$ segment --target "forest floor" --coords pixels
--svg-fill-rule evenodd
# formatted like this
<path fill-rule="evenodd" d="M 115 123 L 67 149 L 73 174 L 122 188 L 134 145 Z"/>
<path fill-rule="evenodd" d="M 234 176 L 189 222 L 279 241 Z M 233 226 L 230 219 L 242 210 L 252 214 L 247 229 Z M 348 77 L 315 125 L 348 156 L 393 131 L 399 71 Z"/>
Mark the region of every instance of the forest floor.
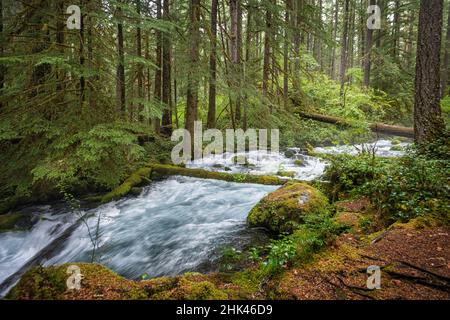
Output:
<path fill-rule="evenodd" d="M 281 278 L 270 284 L 274 295 L 286 299 L 318 299 L 322 300 L 349 299 L 353 300 L 368 299 L 450 299 L 450 228 L 441 226 L 423 226 L 415 219 L 406 224 L 396 223 L 389 228 L 366 236 L 356 228 L 353 233 L 342 234 L 331 247 L 316 256 L 313 262 L 300 268 L 293 268 L 286 271 Z M 379 266 L 381 270 L 381 289 L 369 290 L 366 285 L 368 277 L 367 268 L 372 265 Z M 350 211 L 359 209 L 350 202 L 346 209 Z M 346 218 L 351 217 L 351 212 L 346 212 Z"/>

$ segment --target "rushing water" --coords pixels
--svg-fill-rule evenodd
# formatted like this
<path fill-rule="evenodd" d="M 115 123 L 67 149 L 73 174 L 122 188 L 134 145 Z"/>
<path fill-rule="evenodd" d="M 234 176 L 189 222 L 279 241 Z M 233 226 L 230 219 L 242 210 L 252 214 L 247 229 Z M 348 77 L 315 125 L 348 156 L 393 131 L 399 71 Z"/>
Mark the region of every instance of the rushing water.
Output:
<path fill-rule="evenodd" d="M 100 214 L 100 243 L 96 255 L 96 262 L 102 263 L 122 275 L 134 279 L 146 273 L 150 276 L 173 275 L 192 270 L 209 269 L 219 255 L 220 248 L 226 245 L 245 246 L 261 234 L 246 228 L 245 219 L 251 208 L 266 194 L 276 189 L 276 186 L 230 183 L 213 180 L 206 180 L 184 177 L 173 177 L 163 181 L 157 182 L 146 188 L 140 196 L 106 204 L 91 211 L 96 214 L 87 220 L 93 233 L 96 228 L 97 218 Z M 35 225 L 31 231 L 0 233 L 0 283 L 17 270 L 64 230 L 73 218 L 75 214 L 52 214 L 51 210 L 44 215 L 45 219 Z M 49 258 L 43 265 L 58 264 L 68 262 L 90 261 L 92 245 L 85 225 L 81 224 L 57 249 L 57 254 Z"/>
<path fill-rule="evenodd" d="M 289 172 L 295 172 L 295 178 L 306 181 L 311 181 L 320 177 L 323 173 L 327 164 L 319 159 L 301 153 L 299 149 L 292 148 L 290 151 L 290 157 L 286 157 L 285 154 L 255 151 L 236 153 L 225 153 L 220 155 L 216 155 L 193 161 L 186 166 L 190 168 L 203 168 L 209 170 L 236 173 L 248 173 L 258 175 L 277 175 L 280 171 Z M 245 157 L 248 163 L 247 165 L 236 165 L 235 162 L 236 157 Z M 295 164 L 295 160 L 301 160 L 302 164 L 300 165 Z"/>
<path fill-rule="evenodd" d="M 336 146 L 326 147 L 318 147 L 314 149 L 317 153 L 336 154 L 348 154 L 355 155 L 362 151 L 368 151 L 370 152 L 375 151 L 376 155 L 383 157 L 398 157 L 403 155 L 405 150 L 409 143 L 402 142 L 394 146 L 391 141 L 387 140 L 378 140 L 378 141 L 370 143 L 351 145 Z M 396 150 L 398 146 L 402 150 Z"/>
<path fill-rule="evenodd" d="M 173 275 L 192 270 L 214 270 L 222 247 L 228 245 L 243 247 L 255 240 L 262 233 L 246 228 L 245 220 L 251 208 L 266 194 L 278 187 L 180 177 L 172 177 L 164 181 L 152 183 L 137 197 L 132 197 L 109 203 L 82 213 L 90 217 L 88 221 L 91 231 L 95 231 L 97 219 L 100 215 L 100 241 L 95 260 L 124 276 L 135 279 L 146 273 L 150 276 Z M 25 231 L 0 233 L 0 285 L 0 297 L 16 280 L 8 277 L 27 267 L 30 262 L 50 265 L 70 262 L 91 261 L 92 244 L 85 225 L 77 222 L 77 216 L 66 207 L 41 206 L 28 208 L 39 220 L 31 230 Z M 295 171 L 295 178 L 308 181 L 319 178 L 323 173 L 327 164 L 319 159 L 305 155 L 300 149 L 292 148 L 283 154 L 252 152 L 245 154 L 248 165 L 239 165 L 232 163 L 236 154 L 223 154 L 191 162 L 186 167 L 237 173 L 266 174 L 275 175 L 280 171 Z M 383 156 L 399 156 L 403 152 L 390 150 L 393 144 L 383 140 L 374 144 L 377 154 Z M 334 153 L 356 153 L 364 146 L 315 148 L 315 152 Z"/>

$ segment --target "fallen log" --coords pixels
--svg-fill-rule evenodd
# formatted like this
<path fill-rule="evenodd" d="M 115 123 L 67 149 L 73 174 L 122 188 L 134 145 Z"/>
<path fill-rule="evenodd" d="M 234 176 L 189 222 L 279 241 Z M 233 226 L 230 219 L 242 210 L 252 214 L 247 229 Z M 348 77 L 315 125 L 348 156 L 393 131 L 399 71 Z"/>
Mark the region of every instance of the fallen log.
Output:
<path fill-rule="evenodd" d="M 385 124 L 381 123 L 370 123 L 369 128 L 374 132 L 381 133 L 410 138 L 414 138 L 414 129 L 410 127 L 406 127 L 390 125 Z M 297 114 L 304 118 L 305 118 L 325 123 L 340 125 L 350 127 L 354 125 L 351 122 L 345 119 L 337 117 L 330 116 L 314 113 L 308 113 L 301 111 L 293 111 Z"/>
<path fill-rule="evenodd" d="M 267 185 L 284 185 L 289 179 L 283 179 L 275 176 L 259 175 L 232 173 L 218 172 L 201 169 L 186 168 L 177 166 L 160 164 L 149 164 L 149 166 L 152 170 L 152 178 L 157 178 L 178 175 L 206 179 L 210 179 L 241 183 L 249 183 Z"/>

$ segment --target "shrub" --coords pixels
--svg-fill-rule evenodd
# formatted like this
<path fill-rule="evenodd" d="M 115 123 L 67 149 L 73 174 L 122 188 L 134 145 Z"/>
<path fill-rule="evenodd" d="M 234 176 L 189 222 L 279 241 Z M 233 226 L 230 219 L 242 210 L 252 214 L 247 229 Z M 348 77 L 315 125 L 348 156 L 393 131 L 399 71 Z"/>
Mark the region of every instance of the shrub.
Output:
<path fill-rule="evenodd" d="M 425 150 L 410 149 L 404 157 L 397 159 L 383 159 L 366 155 L 352 156 L 336 156 L 332 161 L 332 165 L 327 169 L 326 176 L 331 182 L 331 193 L 335 199 L 342 193 L 360 196 L 367 196 L 380 212 L 386 223 L 391 223 L 399 220 L 405 222 L 416 217 L 431 214 L 448 223 L 449 197 L 449 188 L 448 184 L 450 168 L 449 162 L 444 158 L 442 151 L 448 147 L 438 144 L 434 150 L 429 149 Z"/>

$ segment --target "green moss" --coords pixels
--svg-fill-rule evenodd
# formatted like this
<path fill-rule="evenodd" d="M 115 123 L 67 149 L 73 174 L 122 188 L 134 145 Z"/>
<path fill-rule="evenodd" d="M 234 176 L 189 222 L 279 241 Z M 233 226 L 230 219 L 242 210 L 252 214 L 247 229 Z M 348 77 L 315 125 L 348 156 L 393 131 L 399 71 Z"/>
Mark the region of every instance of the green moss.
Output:
<path fill-rule="evenodd" d="M 392 139 L 391 142 L 392 145 L 398 145 L 402 142 L 400 140 L 395 138 L 396 139 Z"/>
<path fill-rule="evenodd" d="M 400 145 L 394 145 L 389 149 L 392 151 L 402 151 L 404 150 L 402 146 Z"/>
<path fill-rule="evenodd" d="M 296 172 L 294 171 L 285 171 L 279 170 L 281 171 L 278 171 L 276 175 L 284 177 L 294 178 L 296 174 Z"/>
<path fill-rule="evenodd" d="M 19 282 L 10 292 L 6 297 L 6 299 L 18 300 L 19 299 L 50 300 L 62 299 L 65 291 L 67 287 L 66 282 L 68 276 L 61 267 L 51 267 L 45 268 L 41 267 L 37 267 L 26 272 Z"/>
<path fill-rule="evenodd" d="M 265 227 L 274 232 L 279 233 L 291 233 L 301 225 L 305 215 L 318 214 L 327 212 L 328 204 L 328 199 L 319 191 L 306 183 L 292 182 L 287 184 L 283 187 L 271 193 L 262 199 L 251 211 L 248 216 L 247 221 L 250 226 L 260 226 Z"/>
<path fill-rule="evenodd" d="M 150 280 L 148 284 L 153 287 L 152 289 L 154 293 L 150 296 L 151 299 L 164 300 L 222 300 L 228 298 L 228 294 L 221 290 L 204 275 L 197 273 L 187 273 L 174 279 L 166 278 Z"/>
<path fill-rule="evenodd" d="M 304 164 L 303 160 L 298 159 L 294 161 L 294 164 L 297 166 L 302 166 Z"/>
<path fill-rule="evenodd" d="M 280 185 L 285 183 L 286 181 L 277 177 L 273 176 L 264 176 L 245 174 L 234 174 L 222 172 L 216 172 L 199 169 L 182 168 L 177 166 L 166 165 L 156 164 L 151 164 L 152 170 L 152 178 L 156 179 L 167 176 L 176 175 L 187 176 L 205 179 L 211 179 L 242 183 L 251 183 L 269 185 Z"/>
<path fill-rule="evenodd" d="M 241 297 L 249 297 L 257 293 L 260 289 L 261 282 L 264 280 L 265 276 L 263 269 L 260 268 L 255 270 L 249 269 L 239 272 L 234 273 L 231 278 L 231 282 L 239 288 L 238 290 Z"/>
<path fill-rule="evenodd" d="M 17 223 L 24 217 L 21 213 L 16 213 L 12 214 L 0 215 L 0 232 L 15 230 L 16 228 Z"/>
<path fill-rule="evenodd" d="M 145 167 L 138 170 L 131 175 L 119 186 L 110 192 L 105 195 L 101 198 L 101 202 L 104 203 L 114 200 L 119 199 L 131 193 L 134 194 L 140 194 L 140 189 L 139 191 L 137 187 L 144 184 L 151 182 L 150 178 L 152 173 L 152 168 L 148 167 Z"/>
<path fill-rule="evenodd" d="M 90 299 L 148 299 L 148 292 L 136 281 L 125 279 L 102 265 L 85 263 L 69 263 L 57 266 L 32 268 L 24 274 L 18 284 L 7 294 L 6 299 L 19 300 L 25 299 L 30 300 Z M 81 283 L 80 290 L 71 290 L 67 288 L 67 281 L 70 275 L 67 271 L 70 265 L 75 265 L 80 268 L 81 278 Z"/>

